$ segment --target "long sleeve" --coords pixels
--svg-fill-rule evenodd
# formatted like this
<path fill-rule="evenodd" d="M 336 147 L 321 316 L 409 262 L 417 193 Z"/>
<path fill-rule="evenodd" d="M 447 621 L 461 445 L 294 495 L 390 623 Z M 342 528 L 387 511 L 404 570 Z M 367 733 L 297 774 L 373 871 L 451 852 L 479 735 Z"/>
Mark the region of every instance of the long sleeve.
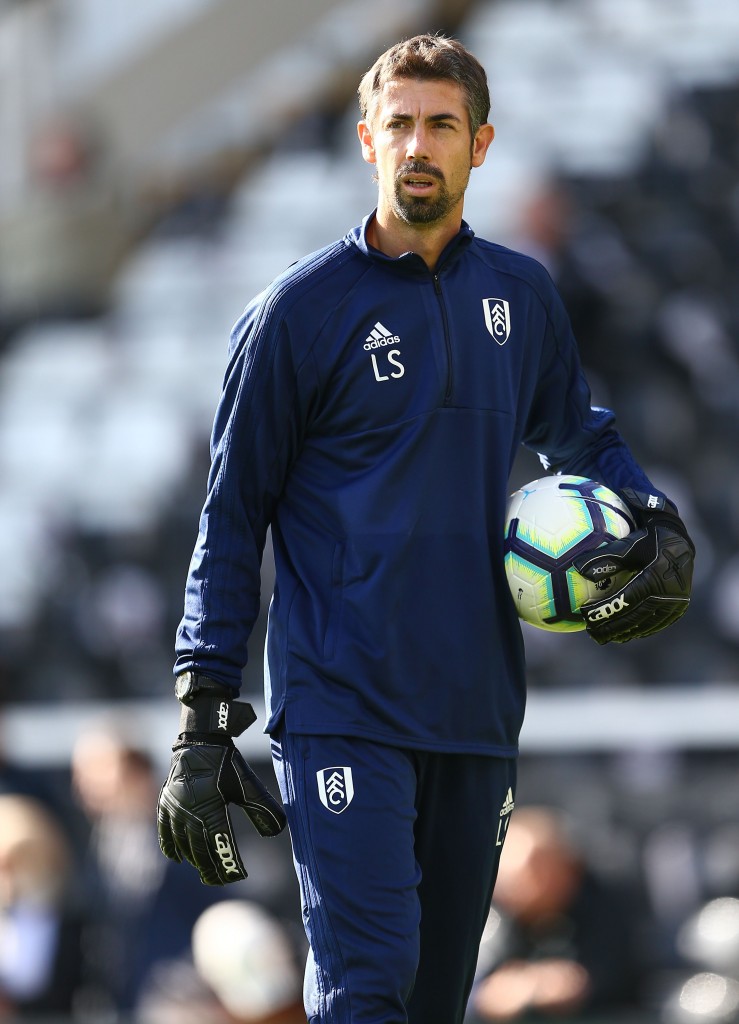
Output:
<path fill-rule="evenodd" d="M 302 369 L 297 362 L 288 328 L 280 310 L 279 296 L 272 292 L 255 300 L 235 327 L 231 342 L 232 354 L 214 424 L 211 445 L 212 460 L 207 496 L 201 515 L 198 536 L 187 578 L 184 615 L 177 634 L 175 672 L 194 668 L 238 690 L 241 683 L 241 671 L 247 660 L 247 642 L 259 612 L 261 562 L 269 523 L 290 466 L 298 453 L 307 417 L 313 378 L 310 356 Z"/>
<path fill-rule="evenodd" d="M 524 443 L 538 452 L 545 467 L 558 473 L 578 475 L 595 479 L 614 490 L 629 487 L 654 493 L 655 489 L 615 426 L 615 415 L 611 410 L 592 406 L 590 390 L 582 370 L 576 344 L 568 318 L 560 298 L 553 286 L 548 304 L 548 338 L 536 393 L 530 411 Z"/>

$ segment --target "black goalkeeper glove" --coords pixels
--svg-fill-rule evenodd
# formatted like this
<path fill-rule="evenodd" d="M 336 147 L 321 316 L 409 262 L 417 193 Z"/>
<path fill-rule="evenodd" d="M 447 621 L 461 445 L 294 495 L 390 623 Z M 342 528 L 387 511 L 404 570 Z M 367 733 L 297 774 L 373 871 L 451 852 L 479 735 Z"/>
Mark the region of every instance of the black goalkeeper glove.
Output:
<path fill-rule="evenodd" d="M 157 809 L 159 842 L 165 856 L 180 863 L 184 857 L 197 869 L 204 885 L 220 885 L 244 879 L 247 874 L 236 844 L 228 807 L 230 802 L 241 806 L 261 836 L 271 837 L 281 833 L 286 821 L 283 809 L 248 765 L 231 739 L 239 735 L 257 719 L 250 704 L 231 700 L 229 689 L 206 677 L 187 672 L 178 677 L 175 690 L 182 703 L 179 738 L 174 745 L 169 774 L 160 792 Z"/>
<path fill-rule="evenodd" d="M 673 504 L 663 498 L 638 492 L 628 488 L 621 492 L 635 520 L 636 529 L 625 537 L 578 556 L 573 561 L 574 568 L 584 577 L 593 582 L 603 580 L 605 574 L 611 575 L 624 570 L 635 574 L 618 592 L 602 600 L 590 601 L 581 608 L 588 633 L 601 645 L 611 641 L 622 643 L 636 638 L 649 636 L 670 625 L 683 615 L 689 605 L 695 548 Z"/>

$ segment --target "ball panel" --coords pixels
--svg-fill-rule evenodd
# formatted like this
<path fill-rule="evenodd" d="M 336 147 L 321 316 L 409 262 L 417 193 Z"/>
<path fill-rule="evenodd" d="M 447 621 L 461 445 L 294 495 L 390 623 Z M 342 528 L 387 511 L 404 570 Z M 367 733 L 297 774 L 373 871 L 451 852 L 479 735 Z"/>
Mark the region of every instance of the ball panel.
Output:
<path fill-rule="evenodd" d="M 530 605 L 540 610 L 542 615 L 553 615 L 555 611 L 551 572 L 547 569 L 536 565 L 512 551 L 506 555 L 506 570 L 510 579 L 515 580 L 515 591 L 513 595 L 518 604 L 526 607 Z"/>
<path fill-rule="evenodd" d="M 573 631 L 583 629 L 585 624 L 581 616 L 573 614 L 570 620 L 563 619 L 558 609 L 561 604 L 561 594 L 558 601 L 554 588 L 556 576 L 550 569 L 534 565 L 529 559 L 514 552 L 509 552 L 506 556 L 506 570 L 519 617 L 543 629 L 562 631 Z"/>
<path fill-rule="evenodd" d="M 521 504 L 525 511 L 524 517 L 519 516 L 518 537 L 523 541 L 555 558 L 559 558 L 582 540 L 586 539 L 592 534 L 593 522 L 586 504 L 579 500 L 573 501 L 571 495 L 564 492 L 530 492 Z"/>

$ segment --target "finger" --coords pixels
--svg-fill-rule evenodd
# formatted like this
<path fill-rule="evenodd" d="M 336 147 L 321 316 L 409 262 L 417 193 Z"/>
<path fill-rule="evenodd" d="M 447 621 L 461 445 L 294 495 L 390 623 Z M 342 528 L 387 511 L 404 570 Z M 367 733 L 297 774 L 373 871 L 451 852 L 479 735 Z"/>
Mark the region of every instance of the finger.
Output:
<path fill-rule="evenodd" d="M 247 877 L 247 871 L 237 849 L 229 822 L 221 815 L 222 821 L 209 825 L 197 818 L 190 815 L 186 823 L 176 822 L 174 826 L 175 841 L 185 860 L 198 870 L 203 884 L 209 886 L 222 886 L 229 882 L 239 882 Z"/>
<path fill-rule="evenodd" d="M 196 829 L 200 829 L 200 821 L 187 810 L 164 788 L 160 796 L 161 813 L 167 819 L 167 834 L 177 851 L 179 860 L 185 859 L 194 866 L 198 867 L 192 847 L 190 822 L 193 821 Z"/>
<path fill-rule="evenodd" d="M 162 851 L 165 856 L 174 861 L 180 863 L 182 859 L 173 836 L 168 813 L 162 805 L 161 794 L 157 810 L 157 825 L 159 844 Z"/>
<path fill-rule="evenodd" d="M 601 645 L 616 641 L 619 637 L 628 635 L 632 629 L 643 622 L 642 608 L 647 594 L 632 580 L 616 593 L 603 600 L 589 602 L 583 605 L 580 610 L 585 621 L 588 634 Z"/>
<path fill-rule="evenodd" d="M 247 872 L 241 858 L 231 824 L 230 817 L 227 812 L 219 815 L 214 819 L 204 823 L 198 833 L 192 837 L 192 847 L 198 869 L 205 884 L 214 885 L 222 885 L 242 880 L 247 877 Z"/>
<path fill-rule="evenodd" d="M 193 836 L 192 850 L 193 854 L 193 865 L 198 869 L 202 883 L 212 886 L 225 884 L 221 875 L 218 862 L 211 853 L 207 832 L 204 827 L 199 835 Z"/>
<path fill-rule="evenodd" d="M 256 800 L 250 800 L 240 805 L 261 837 L 274 838 L 284 830 L 286 820 L 283 811 L 270 795 L 268 801 Z"/>
<path fill-rule="evenodd" d="M 627 630 L 617 633 L 612 637 L 615 642 L 623 643 L 635 638 L 642 638 L 650 636 L 673 624 L 687 611 L 689 600 L 666 599 L 655 596 L 646 600 L 642 606 L 644 613 L 644 618 Z"/>
<path fill-rule="evenodd" d="M 686 612 L 689 603 L 688 599 L 667 598 L 652 594 L 639 603 L 634 605 L 633 611 L 628 615 L 616 620 L 588 624 L 588 632 L 599 643 L 603 644 L 609 642 L 625 643 L 632 639 L 650 636 L 672 624 Z"/>

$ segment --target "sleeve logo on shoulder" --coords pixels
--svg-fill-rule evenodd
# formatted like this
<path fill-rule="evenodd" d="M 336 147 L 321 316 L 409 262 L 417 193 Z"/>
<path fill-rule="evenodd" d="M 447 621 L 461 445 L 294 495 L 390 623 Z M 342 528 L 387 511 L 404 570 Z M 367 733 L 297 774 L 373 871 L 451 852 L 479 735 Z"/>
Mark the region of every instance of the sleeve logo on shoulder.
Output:
<path fill-rule="evenodd" d="M 511 329 L 510 307 L 508 301 L 498 298 L 484 298 L 482 301 L 486 328 L 498 345 L 504 345 L 509 338 Z"/>

